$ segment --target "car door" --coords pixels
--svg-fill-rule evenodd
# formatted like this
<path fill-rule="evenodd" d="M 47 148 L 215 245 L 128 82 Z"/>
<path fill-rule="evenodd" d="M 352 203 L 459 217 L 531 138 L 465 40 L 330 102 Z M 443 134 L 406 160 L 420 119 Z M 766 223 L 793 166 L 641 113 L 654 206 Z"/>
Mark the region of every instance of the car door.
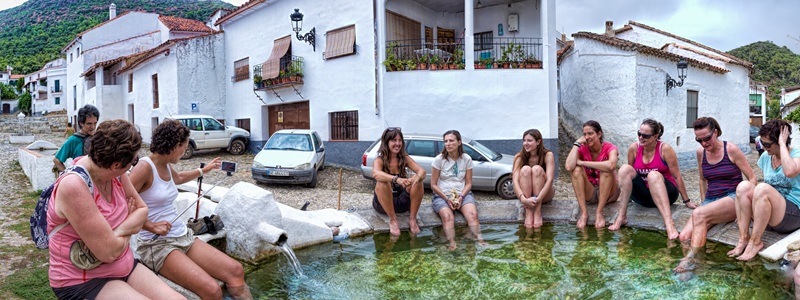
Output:
<path fill-rule="evenodd" d="M 194 141 L 197 149 L 201 149 L 205 148 L 205 135 L 203 134 L 203 130 L 201 118 L 190 118 L 186 119 L 182 119 L 180 120 L 184 125 L 190 129 L 190 139 Z"/>
<path fill-rule="evenodd" d="M 426 185 L 430 185 L 431 172 L 432 168 L 431 166 L 433 161 L 437 154 L 436 149 L 436 142 L 432 140 L 424 140 L 406 139 L 406 150 L 409 156 L 426 171 L 426 177 L 424 181 Z M 413 170 L 409 175 L 410 177 L 413 173 Z"/>
<path fill-rule="evenodd" d="M 322 167 L 318 164 L 324 163 L 324 158 L 325 152 L 324 146 L 320 138 L 319 137 L 317 132 L 313 132 L 311 135 L 312 140 L 314 147 L 314 159 L 313 163 L 318 166 L 317 167 L 317 168 Z"/>
<path fill-rule="evenodd" d="M 467 144 L 463 144 L 464 152 L 472 158 L 473 162 L 472 182 L 475 189 L 486 190 L 494 190 L 493 170 L 492 169 L 493 163 L 469 145 Z"/>
<path fill-rule="evenodd" d="M 225 127 L 216 120 L 211 118 L 202 118 L 202 121 L 204 129 L 203 135 L 205 136 L 205 148 L 226 148 L 228 145 L 228 137 L 226 132 Z"/>

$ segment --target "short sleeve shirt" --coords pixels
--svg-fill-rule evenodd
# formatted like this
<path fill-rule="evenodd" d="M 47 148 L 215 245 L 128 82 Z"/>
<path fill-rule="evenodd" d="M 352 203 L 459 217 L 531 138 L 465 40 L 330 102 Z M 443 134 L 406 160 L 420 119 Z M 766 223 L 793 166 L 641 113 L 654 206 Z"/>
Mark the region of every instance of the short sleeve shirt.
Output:
<path fill-rule="evenodd" d="M 437 155 L 432 164 L 432 167 L 440 171 L 438 182 L 438 185 L 442 191 L 442 192 L 447 193 L 454 191 L 460 194 L 464 187 L 465 183 L 466 171 L 473 168 L 473 163 L 471 157 L 464 152 L 458 160 L 444 159 L 441 154 Z"/>
<path fill-rule="evenodd" d="M 776 169 L 772 169 L 772 156 L 765 153 L 758 159 L 758 166 L 762 169 L 764 177 L 764 182 L 770 185 L 774 188 L 785 198 L 800 207 L 800 176 L 796 176 L 793 178 L 786 177 L 781 165 Z M 800 158 L 800 149 L 792 149 L 789 155 L 793 158 Z"/>
<path fill-rule="evenodd" d="M 601 150 L 596 159 L 593 159 L 590 149 L 587 145 L 582 145 L 579 149 L 579 156 L 582 161 L 592 161 L 596 162 L 607 161 L 610 157 L 610 152 L 617 149 L 617 147 L 611 143 L 607 142 L 603 142 Z M 587 167 L 583 167 L 587 175 L 588 180 L 594 185 L 598 185 L 600 174 L 600 170 L 595 169 Z"/>
<path fill-rule="evenodd" d="M 84 143 L 85 137 L 79 134 L 74 134 L 68 138 L 58 151 L 55 156 L 59 161 L 64 162 L 70 158 L 76 158 L 80 156 L 84 155 Z"/>

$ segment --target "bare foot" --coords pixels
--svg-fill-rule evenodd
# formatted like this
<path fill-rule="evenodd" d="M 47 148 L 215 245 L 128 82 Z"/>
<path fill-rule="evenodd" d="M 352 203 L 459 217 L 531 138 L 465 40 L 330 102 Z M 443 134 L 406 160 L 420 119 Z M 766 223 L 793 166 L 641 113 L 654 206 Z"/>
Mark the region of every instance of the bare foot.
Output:
<path fill-rule="evenodd" d="M 674 226 L 668 226 L 667 229 L 668 239 L 670 240 L 674 240 L 678 238 L 679 234 L 679 233 L 675 227 Z"/>
<path fill-rule="evenodd" d="M 586 226 L 588 219 L 588 214 L 586 213 L 582 213 L 577 222 L 577 227 L 578 229 L 582 229 Z"/>
<path fill-rule="evenodd" d="M 736 259 L 742 261 L 748 261 L 754 258 L 763 247 L 763 243 L 759 241 L 758 245 L 751 242 L 749 243 L 748 244 L 743 254 L 737 257 Z"/>
<path fill-rule="evenodd" d="M 680 260 L 680 261 L 679 265 L 675 268 L 672 270 L 677 273 L 682 273 L 694 270 L 696 267 L 695 259 L 690 257 L 685 257 Z"/>
<path fill-rule="evenodd" d="M 534 213 L 533 227 L 535 228 L 539 228 L 543 226 L 543 219 L 541 213 L 537 214 Z"/>
<path fill-rule="evenodd" d="M 525 215 L 524 224 L 525 228 L 533 228 L 535 225 L 535 220 L 533 211 L 530 209 L 526 208 L 525 211 Z"/>
<path fill-rule="evenodd" d="M 727 251 L 727 256 L 730 257 L 736 257 L 741 255 L 744 251 L 746 247 L 748 242 L 745 238 L 745 240 L 740 239 L 734 249 L 728 252 Z"/>
<path fill-rule="evenodd" d="M 448 247 L 448 250 L 452 251 L 456 249 L 457 247 L 457 245 L 455 241 L 450 241 L 450 243 Z"/>
<path fill-rule="evenodd" d="M 486 246 L 489 244 L 487 243 L 482 239 L 480 239 L 476 242 L 480 245 L 482 246 Z"/>
<path fill-rule="evenodd" d="M 389 229 L 390 227 L 390 235 L 395 236 L 399 236 L 400 234 L 400 230 L 398 221 L 395 218 L 394 220 L 390 220 Z"/>
<path fill-rule="evenodd" d="M 612 225 L 608 227 L 609 230 L 614 231 L 618 230 L 619 229 L 624 225 L 627 225 L 627 219 L 623 217 L 624 218 L 620 218 L 618 217 Z"/>
<path fill-rule="evenodd" d="M 410 232 L 413 234 L 417 234 L 421 231 L 420 230 L 419 226 L 418 226 L 415 218 L 410 218 L 409 221 Z"/>
<path fill-rule="evenodd" d="M 685 242 L 690 240 L 692 236 L 692 231 L 687 231 L 683 230 L 685 231 L 680 232 L 679 238 L 681 242 Z"/>
<path fill-rule="evenodd" d="M 600 214 L 596 216 L 595 227 L 599 229 L 600 228 L 605 228 L 606 222 L 605 224 L 605 220 L 602 214 Z"/>

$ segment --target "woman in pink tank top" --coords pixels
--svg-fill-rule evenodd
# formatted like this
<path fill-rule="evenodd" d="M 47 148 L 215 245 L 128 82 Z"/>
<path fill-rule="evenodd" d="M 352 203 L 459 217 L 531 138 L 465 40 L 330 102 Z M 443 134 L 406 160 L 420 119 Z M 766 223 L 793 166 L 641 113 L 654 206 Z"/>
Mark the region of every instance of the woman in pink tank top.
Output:
<path fill-rule="evenodd" d="M 678 238 L 679 234 L 672 219 L 670 205 L 675 202 L 680 194 L 686 207 L 695 208 L 695 204 L 690 201 L 683 182 L 678 165 L 677 155 L 671 146 L 660 141 L 664 129 L 662 124 L 650 118 L 643 120 L 637 133 L 638 141 L 631 144 L 628 149 L 628 163 L 620 167 L 619 176 L 621 193 L 617 218 L 609 230 L 616 230 L 627 223 L 626 213 L 629 199 L 646 207 L 657 207 L 663 217 L 667 231 L 668 237 L 671 241 Z"/>
<path fill-rule="evenodd" d="M 598 203 L 595 219 L 595 228 L 605 228 L 605 220 L 602 213 L 605 204 L 616 201 L 619 195 L 615 173 L 618 159 L 618 151 L 615 145 L 603 141 L 603 131 L 598 121 L 590 120 L 583 124 L 583 136 L 574 143 L 566 160 L 566 170 L 571 173 L 572 183 L 581 212 L 576 226 L 580 229 L 584 228 L 588 220 L 587 203 Z"/>

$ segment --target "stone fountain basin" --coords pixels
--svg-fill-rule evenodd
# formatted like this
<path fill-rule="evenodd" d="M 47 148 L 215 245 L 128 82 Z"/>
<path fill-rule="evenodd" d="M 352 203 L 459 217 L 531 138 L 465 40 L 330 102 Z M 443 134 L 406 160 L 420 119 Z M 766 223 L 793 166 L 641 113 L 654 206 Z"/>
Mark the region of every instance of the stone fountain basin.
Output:
<path fill-rule="evenodd" d="M 18 150 L 18 160 L 24 173 L 29 179 L 32 186 L 33 190 L 43 190 L 55 182 L 56 176 L 52 170 L 54 166 L 53 159 L 59 147 L 48 141 L 41 140 L 32 143 Z"/>

